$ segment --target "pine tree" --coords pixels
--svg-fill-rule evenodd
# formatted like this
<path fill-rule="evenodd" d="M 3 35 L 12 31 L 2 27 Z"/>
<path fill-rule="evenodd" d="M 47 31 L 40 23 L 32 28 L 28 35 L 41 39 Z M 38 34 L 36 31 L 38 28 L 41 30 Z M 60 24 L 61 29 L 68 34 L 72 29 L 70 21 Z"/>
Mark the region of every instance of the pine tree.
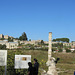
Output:
<path fill-rule="evenodd" d="M 19 40 L 24 40 L 22 41 L 28 40 L 27 37 L 26 33 L 24 32 L 23 31 L 22 36 L 19 37 Z"/>

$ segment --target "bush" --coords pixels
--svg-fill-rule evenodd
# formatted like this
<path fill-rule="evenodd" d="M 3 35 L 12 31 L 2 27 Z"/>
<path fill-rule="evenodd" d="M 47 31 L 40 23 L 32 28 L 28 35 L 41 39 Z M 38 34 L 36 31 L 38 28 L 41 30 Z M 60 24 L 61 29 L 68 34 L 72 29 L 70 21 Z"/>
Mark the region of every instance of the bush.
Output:
<path fill-rule="evenodd" d="M 32 45 L 30 49 L 33 50 L 34 50 L 34 47 Z"/>
<path fill-rule="evenodd" d="M 56 51 L 58 49 L 56 48 L 52 48 L 52 51 Z"/>
<path fill-rule="evenodd" d="M 67 49 L 66 48 L 66 52 L 71 52 L 71 50 Z"/>
<path fill-rule="evenodd" d="M 58 52 L 62 52 L 63 50 L 60 48 Z"/>
<path fill-rule="evenodd" d="M 1 45 L 0 43 L 0 49 L 6 49 L 6 45 Z"/>
<path fill-rule="evenodd" d="M 75 53 L 75 49 L 74 51 L 71 53 Z"/>

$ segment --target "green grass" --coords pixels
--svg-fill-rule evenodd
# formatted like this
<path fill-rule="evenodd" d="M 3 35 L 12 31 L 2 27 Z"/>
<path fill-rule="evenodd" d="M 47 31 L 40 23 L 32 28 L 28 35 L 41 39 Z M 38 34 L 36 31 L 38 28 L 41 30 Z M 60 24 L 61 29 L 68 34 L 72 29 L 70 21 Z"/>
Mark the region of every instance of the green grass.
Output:
<path fill-rule="evenodd" d="M 43 69 L 47 71 L 47 67 L 48 68 L 46 65 L 47 59 L 48 54 L 47 56 L 48 51 L 47 53 L 47 51 L 39 50 L 8 50 L 8 56 L 7 69 L 8 74 L 6 75 L 11 75 L 9 74 L 13 75 L 13 70 L 14 72 L 13 68 L 14 70 L 14 58 L 15 54 L 18 55 L 31 55 L 32 61 L 33 64 L 33 59 L 36 58 L 37 58 L 38 61 L 40 65 L 39 70 L 39 75 L 41 75 L 41 69 Z M 56 58 L 60 58 L 59 62 L 56 64 L 57 69 L 58 67 L 61 71 L 65 71 L 58 74 L 61 75 L 74 75 L 75 65 L 75 54 L 73 53 L 53 53 L 52 56 Z M 3 75 L 4 69 L 3 68 L 5 67 L 0 67 L 0 75 L 2 74 Z M 16 74 L 17 72 L 21 72 L 21 75 L 22 75 L 26 72 L 23 70 L 16 70 Z"/>
<path fill-rule="evenodd" d="M 75 54 L 73 53 L 57 53 L 52 55 L 56 58 L 58 58 L 59 56 L 60 60 L 56 66 L 58 68 L 62 71 L 65 71 L 63 73 L 59 73 L 59 75 L 74 75 L 75 67 Z"/>

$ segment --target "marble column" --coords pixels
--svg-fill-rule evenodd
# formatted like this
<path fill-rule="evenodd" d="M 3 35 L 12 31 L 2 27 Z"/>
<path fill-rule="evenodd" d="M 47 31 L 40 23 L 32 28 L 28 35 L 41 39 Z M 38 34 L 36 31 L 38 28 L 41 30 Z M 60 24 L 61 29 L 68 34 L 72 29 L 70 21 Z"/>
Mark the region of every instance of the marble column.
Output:
<path fill-rule="evenodd" d="M 52 56 L 52 32 L 49 32 L 49 43 L 48 56 L 48 60 L 46 64 L 47 64 L 48 68 L 47 75 L 58 75 L 57 71 L 56 70 L 55 62 L 55 58 L 53 57 Z"/>
<path fill-rule="evenodd" d="M 51 56 L 52 52 L 52 32 L 49 32 L 49 44 L 48 55 L 48 61 L 50 61 L 50 59 L 52 55 Z"/>

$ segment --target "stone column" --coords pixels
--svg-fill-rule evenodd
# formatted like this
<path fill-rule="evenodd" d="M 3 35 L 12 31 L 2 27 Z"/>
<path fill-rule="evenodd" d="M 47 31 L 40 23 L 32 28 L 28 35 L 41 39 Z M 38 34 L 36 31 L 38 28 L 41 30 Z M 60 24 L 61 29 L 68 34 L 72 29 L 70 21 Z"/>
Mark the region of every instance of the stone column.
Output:
<path fill-rule="evenodd" d="M 55 62 L 55 58 L 53 57 L 52 56 L 52 32 L 49 32 L 49 43 L 48 56 L 48 60 L 46 64 L 47 64 L 48 68 L 47 75 L 58 75 L 57 71 L 56 70 Z"/>
<path fill-rule="evenodd" d="M 50 61 L 52 50 L 52 32 L 49 32 L 49 44 L 48 55 L 48 61 Z"/>

